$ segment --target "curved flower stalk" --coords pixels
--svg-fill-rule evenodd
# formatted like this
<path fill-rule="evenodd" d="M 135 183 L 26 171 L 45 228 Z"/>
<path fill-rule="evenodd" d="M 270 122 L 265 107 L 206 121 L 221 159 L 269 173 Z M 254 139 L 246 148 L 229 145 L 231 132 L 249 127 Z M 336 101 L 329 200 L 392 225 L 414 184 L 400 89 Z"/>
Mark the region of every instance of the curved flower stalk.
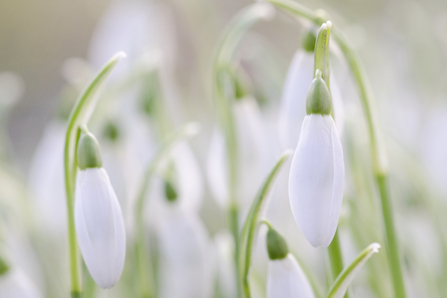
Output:
<path fill-rule="evenodd" d="M 315 78 L 310 86 L 306 102 L 306 109 L 307 115 L 304 119 L 298 144 L 292 162 L 289 179 L 289 196 L 293 214 L 298 225 L 307 239 L 314 247 L 321 246 L 328 247 L 334 237 L 337 228 L 342 202 L 344 186 L 344 167 L 343 152 L 335 124 L 331 115 L 332 107 L 331 95 L 328 88 L 329 72 L 329 46 L 328 42 L 329 38 L 330 22 L 322 25 L 318 35 L 315 56 L 315 67 L 322 67 L 316 70 Z"/>
<path fill-rule="evenodd" d="M 246 298 L 250 298 L 251 294 L 249 282 L 249 274 L 252 255 L 252 249 L 255 236 L 255 230 L 257 226 L 259 214 L 260 214 L 264 202 L 280 170 L 289 157 L 291 153 L 290 151 L 285 151 L 279 159 L 262 184 L 258 191 L 255 198 L 252 203 L 250 210 L 247 216 L 242 230 L 240 234 L 241 251 L 238 256 L 240 275 L 242 278 L 242 283 L 244 287 L 244 291 Z"/>
<path fill-rule="evenodd" d="M 267 246 L 267 250 L 269 257 L 269 269 L 267 283 L 267 298 L 273 298 L 277 297 L 288 298 L 315 298 L 315 296 L 310 283 L 305 274 L 294 257 L 289 251 L 286 241 L 282 236 L 267 223 L 269 228 L 267 234 L 266 242 Z"/>
<path fill-rule="evenodd" d="M 75 209 L 75 219 L 77 236 L 82 255 L 89 271 L 95 281 L 101 288 L 106 289 L 110 288 L 117 283 L 123 271 L 126 247 L 126 240 L 124 222 L 120 206 L 106 171 L 102 167 L 102 160 L 98 142 L 92 134 L 86 131 L 85 127 L 80 138 L 77 151 L 77 158 L 80 171 L 77 178 Z"/>
<path fill-rule="evenodd" d="M 173 297 L 180 298 L 207 298 L 212 296 L 212 292 L 214 279 L 211 249 L 208 233 L 196 214 L 184 211 L 176 205 L 170 207 L 170 209 L 166 217 L 162 222 L 158 231 L 160 250 L 160 289 L 159 298 L 169 298 Z"/>

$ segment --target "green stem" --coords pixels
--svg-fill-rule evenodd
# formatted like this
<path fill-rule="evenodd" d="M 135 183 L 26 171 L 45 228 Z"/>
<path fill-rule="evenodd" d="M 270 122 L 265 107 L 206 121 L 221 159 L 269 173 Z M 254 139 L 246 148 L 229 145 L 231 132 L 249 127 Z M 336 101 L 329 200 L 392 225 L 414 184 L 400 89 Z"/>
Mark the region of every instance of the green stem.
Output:
<path fill-rule="evenodd" d="M 213 76 L 213 96 L 215 100 L 220 124 L 226 140 L 226 145 L 229 167 L 229 196 L 230 202 L 228 211 L 229 227 L 234 238 L 235 246 L 235 263 L 238 292 L 238 298 L 241 294 L 239 267 L 239 255 L 240 251 L 238 219 L 239 215 L 239 209 L 237 197 L 238 165 L 238 154 L 237 137 L 234 118 L 233 117 L 231 101 L 226 91 L 226 80 L 228 75 L 227 71 L 230 67 L 234 53 L 240 41 L 249 28 L 258 21 L 269 17 L 269 7 L 264 3 L 258 3 L 248 7 L 235 16 L 225 30 L 221 37 L 214 57 L 212 78 Z"/>
<path fill-rule="evenodd" d="M 332 275 L 332 279 L 331 281 L 332 283 L 343 270 L 344 269 L 343 260 L 340 242 L 338 231 L 338 228 L 333 239 L 333 240 L 329 246 L 328 248 L 328 252 L 331 270 Z M 348 293 L 346 293 L 344 297 L 349 298 Z"/>
<path fill-rule="evenodd" d="M 373 96 L 365 73 L 358 57 L 354 50 L 348 44 L 345 38 L 339 31 L 334 29 L 333 36 L 344 55 L 350 67 L 358 86 L 367 122 L 371 146 L 371 151 L 374 171 L 380 192 L 382 207 L 382 213 L 385 229 L 387 251 L 393 283 L 396 298 L 405 298 L 406 296 L 399 252 L 394 224 L 391 200 L 388 187 L 388 175 L 385 152 L 381 146 L 378 127 L 374 116 L 373 105 Z M 292 1 L 288 0 L 267 0 L 277 6 L 296 16 L 305 18 L 319 25 L 328 18 L 322 14 L 314 13 Z"/>
<path fill-rule="evenodd" d="M 381 200 L 383 219 L 384 219 L 386 236 L 387 241 L 386 242 L 387 253 L 391 269 L 391 273 L 394 284 L 395 297 L 401 298 L 402 297 L 406 297 L 403 275 L 401 268 L 401 263 L 399 255 L 396 232 L 394 226 L 394 221 L 391 201 L 389 195 L 388 175 L 377 175 L 376 177 L 379 188 Z"/>
<path fill-rule="evenodd" d="M 146 199 L 145 201 L 146 194 L 149 188 L 150 181 L 155 174 L 160 164 L 175 145 L 187 137 L 198 133 L 199 127 L 197 123 L 188 123 L 173 133 L 167 136 L 146 169 L 138 194 L 136 204 L 136 219 L 137 237 L 135 245 L 135 251 L 137 255 L 137 263 L 141 297 L 146 298 L 153 297 L 153 279 L 149 269 L 149 259 L 146 254 L 149 249 L 146 240 L 144 233 L 144 223 L 143 212 L 145 208 Z"/>

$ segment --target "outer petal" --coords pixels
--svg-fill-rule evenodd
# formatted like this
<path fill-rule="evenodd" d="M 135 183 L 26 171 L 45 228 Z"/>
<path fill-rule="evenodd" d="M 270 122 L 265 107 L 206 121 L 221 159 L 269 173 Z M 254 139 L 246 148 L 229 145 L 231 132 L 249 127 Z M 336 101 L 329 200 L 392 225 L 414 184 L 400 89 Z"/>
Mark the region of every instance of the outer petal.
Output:
<path fill-rule="evenodd" d="M 293 215 L 301 230 L 307 239 L 314 247 L 323 245 L 327 246 L 333 238 L 338 220 L 343 192 L 344 176 L 342 149 L 336 133 L 336 129 L 332 117 L 313 114 L 305 117 L 299 142 L 293 158 L 289 180 L 289 196 Z M 334 150 L 334 141 L 337 146 Z"/>
<path fill-rule="evenodd" d="M 295 149 L 299 139 L 299 130 L 306 114 L 306 99 L 308 90 L 313 78 L 314 58 L 312 53 L 307 53 L 302 50 L 298 50 L 295 54 L 289 68 L 283 90 L 281 102 L 279 125 L 279 135 L 284 147 L 290 149 Z"/>
<path fill-rule="evenodd" d="M 219 129 L 215 129 L 212 135 L 207 160 L 207 176 L 210 190 L 217 202 L 221 208 L 226 209 L 229 203 L 229 191 L 227 160 L 226 156 L 225 143 L 225 139 Z"/>
<path fill-rule="evenodd" d="M 186 213 L 176 207 L 173 211 L 161 226 L 159 231 L 160 255 L 160 298 L 206 298 L 211 297 L 212 287 L 214 279 L 212 273 L 211 248 L 206 229 L 196 216 L 190 213 Z"/>
<path fill-rule="evenodd" d="M 328 121 L 332 122 L 331 136 L 332 142 L 333 166 L 334 167 L 333 174 L 333 187 L 331 205 L 328 230 L 326 240 L 324 246 L 329 246 L 335 234 L 339 219 L 342 203 L 344 187 L 345 173 L 343 152 L 340 140 L 336 129 L 332 119 L 330 116 L 325 116 L 331 118 Z"/>
<path fill-rule="evenodd" d="M 313 298 L 315 297 L 309 281 L 296 260 L 291 254 L 288 254 L 286 258 L 269 262 L 269 270 L 267 284 L 267 298 Z"/>
<path fill-rule="evenodd" d="M 116 284 L 120 277 L 124 266 L 125 252 L 125 244 L 126 246 L 124 223 L 120 207 L 117 198 L 104 169 L 92 168 L 84 171 L 80 171 L 77 182 L 75 209 L 75 214 L 76 228 L 79 245 L 85 262 L 90 273 L 97 284 L 102 288 L 109 288 Z"/>

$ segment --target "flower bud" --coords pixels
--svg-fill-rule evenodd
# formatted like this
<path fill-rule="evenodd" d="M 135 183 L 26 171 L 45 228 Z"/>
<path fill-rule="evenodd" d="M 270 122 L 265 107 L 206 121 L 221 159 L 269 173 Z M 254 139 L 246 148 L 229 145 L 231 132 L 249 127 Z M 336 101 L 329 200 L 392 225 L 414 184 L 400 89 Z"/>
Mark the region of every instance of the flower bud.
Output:
<path fill-rule="evenodd" d="M 302 46 L 305 51 L 311 53 L 313 53 L 315 48 L 316 38 L 316 37 L 313 31 L 312 30 L 308 30 L 308 31 L 304 36 L 302 43 Z"/>
<path fill-rule="evenodd" d="M 166 199 L 170 202 L 174 202 L 177 200 L 178 196 L 178 194 L 173 184 L 169 180 L 165 180 L 164 183 L 164 190 Z"/>
<path fill-rule="evenodd" d="M 330 115 L 332 106 L 332 102 L 330 93 L 325 81 L 323 80 L 322 76 L 322 72 L 317 68 L 316 76 L 312 82 L 309 89 L 307 96 L 306 103 L 306 107 L 307 115 L 313 114 Z"/>
<path fill-rule="evenodd" d="M 77 150 L 77 162 L 80 169 L 84 170 L 88 168 L 98 168 L 102 167 L 102 157 L 99 144 L 97 140 L 94 135 L 89 132 L 85 129 L 82 133 L 78 143 Z"/>
<path fill-rule="evenodd" d="M 267 249 L 270 260 L 276 260 L 283 259 L 288 255 L 289 251 L 287 244 L 284 238 L 274 229 L 270 227 L 269 228 L 266 239 Z"/>

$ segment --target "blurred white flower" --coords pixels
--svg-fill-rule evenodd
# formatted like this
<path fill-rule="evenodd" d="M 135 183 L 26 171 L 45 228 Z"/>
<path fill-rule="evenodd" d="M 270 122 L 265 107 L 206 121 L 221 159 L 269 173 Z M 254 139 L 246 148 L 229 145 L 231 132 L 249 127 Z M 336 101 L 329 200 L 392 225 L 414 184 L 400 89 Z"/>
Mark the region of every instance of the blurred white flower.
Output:
<path fill-rule="evenodd" d="M 75 219 L 77 236 L 82 255 L 91 275 L 97 284 L 102 288 L 106 289 L 111 287 L 117 283 L 123 271 L 125 257 L 126 243 L 125 228 L 120 206 L 107 174 L 103 168 L 88 168 L 78 173 L 76 190 L 75 213 Z"/>
<path fill-rule="evenodd" d="M 293 158 L 289 179 L 289 197 L 293 215 L 299 227 L 307 239 L 314 247 L 321 246 L 327 247 L 333 239 L 337 227 L 342 203 L 344 184 L 344 164 L 342 148 L 333 119 L 328 115 L 312 114 L 305 117 L 301 131 L 300 139 Z"/>
<path fill-rule="evenodd" d="M 60 121 L 55 120 L 46 125 L 41 139 L 35 151 L 31 164 L 29 175 L 29 184 L 35 198 L 35 202 L 34 206 L 38 209 L 37 215 L 40 223 L 42 223 L 45 229 L 49 229 L 52 235 L 56 234 L 60 237 L 65 237 L 67 225 L 64 176 L 63 157 L 65 137 L 66 125 Z"/>
<path fill-rule="evenodd" d="M 238 197 L 242 208 L 248 207 L 258 188 L 268 171 L 272 161 L 272 155 L 270 150 L 269 143 L 263 116 L 255 99 L 251 97 L 247 97 L 233 103 L 233 111 L 237 136 L 239 176 L 238 177 Z M 226 209 L 229 203 L 228 159 L 225 139 L 220 130 L 216 130 L 213 134 L 207 159 L 207 176 L 211 191 L 219 206 Z"/>
<path fill-rule="evenodd" d="M 296 260 L 293 255 L 289 253 L 284 259 L 270 260 L 269 263 L 269 270 L 267 284 L 267 298 L 313 298 L 315 297 L 309 281 Z"/>
<path fill-rule="evenodd" d="M 105 13 L 94 32 L 90 47 L 89 59 L 95 68 L 100 66 L 110 57 L 118 51 L 125 51 L 129 58 L 119 64 L 113 77 L 119 78 L 127 68 L 139 57 L 145 53 L 158 48 L 163 55 L 163 61 L 171 66 L 175 65 L 176 49 L 177 51 L 175 32 L 172 18 L 168 9 L 162 4 L 153 2 L 135 1 L 115 1 L 110 6 Z"/>
<path fill-rule="evenodd" d="M 235 274 L 234 253 L 234 240 L 230 232 L 226 231 L 218 233 L 214 237 L 214 242 L 216 250 L 217 272 L 217 281 L 220 294 L 225 298 L 232 298 L 237 297 L 237 282 Z"/>
<path fill-rule="evenodd" d="M 5 298 L 41 298 L 43 297 L 39 292 L 32 282 L 20 269 L 14 268 L 2 275 L 0 275 L 0 297 Z"/>
<path fill-rule="evenodd" d="M 295 54 L 289 68 L 284 85 L 282 94 L 279 121 L 279 135 L 284 148 L 291 149 L 295 149 L 299 139 L 301 126 L 306 115 L 306 97 L 311 83 L 314 77 L 314 56 L 313 52 L 309 52 L 299 49 Z M 330 83 L 334 112 L 334 116 L 336 120 L 338 132 L 341 134 L 343 130 L 344 120 L 344 109 L 339 88 L 333 76 L 330 76 Z"/>
<path fill-rule="evenodd" d="M 174 205 L 170 209 L 166 216 L 162 221 L 158 230 L 160 254 L 160 272 L 159 279 L 160 298 L 208 298 L 212 296 L 214 282 L 213 265 L 210 243 L 208 233 L 203 224 L 194 213 L 186 212 Z"/>

